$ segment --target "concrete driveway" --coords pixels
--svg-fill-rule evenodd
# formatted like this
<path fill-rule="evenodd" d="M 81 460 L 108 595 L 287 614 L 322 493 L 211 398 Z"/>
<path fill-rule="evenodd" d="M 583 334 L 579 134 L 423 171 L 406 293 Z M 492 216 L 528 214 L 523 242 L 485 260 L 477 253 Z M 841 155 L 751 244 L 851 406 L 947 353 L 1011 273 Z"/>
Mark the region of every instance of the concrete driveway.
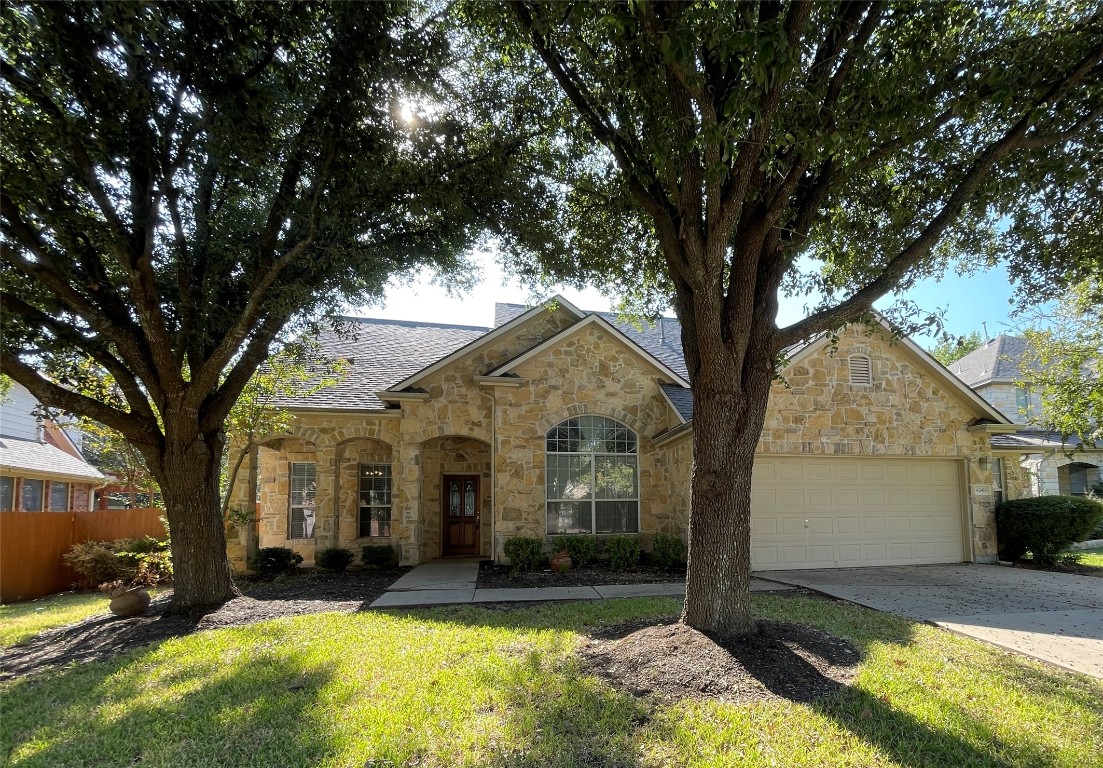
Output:
<path fill-rule="evenodd" d="M 925 622 L 1082 673 L 1103 679 L 1103 578 L 1036 571 L 992 565 L 960 564 L 952 565 L 860 568 L 762 572 L 756 576 L 808 588 L 835 597 Z"/>

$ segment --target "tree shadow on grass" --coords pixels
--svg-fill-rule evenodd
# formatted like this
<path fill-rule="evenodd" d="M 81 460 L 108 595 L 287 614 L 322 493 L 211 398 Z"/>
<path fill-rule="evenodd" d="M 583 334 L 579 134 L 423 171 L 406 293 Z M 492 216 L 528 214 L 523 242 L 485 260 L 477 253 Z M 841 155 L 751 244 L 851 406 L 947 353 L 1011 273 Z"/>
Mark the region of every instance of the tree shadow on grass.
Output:
<path fill-rule="evenodd" d="M 148 679 L 156 646 L 109 662 L 71 667 L 57 674 L 15 681 L 5 692 L 2 752 L 14 766 L 64 766 L 153 764 L 191 766 L 315 766 L 332 751 L 329 732 L 314 718 L 315 703 L 331 675 L 321 668 L 306 669 L 274 654 L 261 652 L 223 664 L 214 660 L 169 670 L 153 682 Z M 156 685 L 156 698 L 146 692 L 149 685 Z"/>

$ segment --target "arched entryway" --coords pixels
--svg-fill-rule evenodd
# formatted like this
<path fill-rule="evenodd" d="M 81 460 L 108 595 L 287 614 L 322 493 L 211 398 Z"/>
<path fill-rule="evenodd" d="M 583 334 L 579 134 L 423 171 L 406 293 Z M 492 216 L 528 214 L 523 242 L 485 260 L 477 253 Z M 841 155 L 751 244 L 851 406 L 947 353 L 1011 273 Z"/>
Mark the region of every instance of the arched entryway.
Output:
<path fill-rule="evenodd" d="M 439 557 L 466 557 L 489 556 L 491 531 L 491 470 L 490 445 L 483 441 L 465 436 L 447 435 L 424 441 L 420 447 L 422 468 L 421 509 L 422 530 L 421 557 L 422 561 Z"/>

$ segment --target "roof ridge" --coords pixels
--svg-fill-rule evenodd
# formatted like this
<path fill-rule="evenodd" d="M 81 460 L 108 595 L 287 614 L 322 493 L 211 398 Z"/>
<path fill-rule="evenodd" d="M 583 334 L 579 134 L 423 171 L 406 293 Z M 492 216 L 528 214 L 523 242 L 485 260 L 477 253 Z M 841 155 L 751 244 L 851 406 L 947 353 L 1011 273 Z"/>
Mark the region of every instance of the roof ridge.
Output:
<path fill-rule="evenodd" d="M 343 319 L 362 324 L 385 325 L 393 325 L 407 327 L 429 327 L 446 329 L 480 331 L 488 332 L 494 329 L 490 327 L 478 325 L 469 325 L 411 320 L 399 320 L 384 318 L 348 316 L 342 316 Z"/>

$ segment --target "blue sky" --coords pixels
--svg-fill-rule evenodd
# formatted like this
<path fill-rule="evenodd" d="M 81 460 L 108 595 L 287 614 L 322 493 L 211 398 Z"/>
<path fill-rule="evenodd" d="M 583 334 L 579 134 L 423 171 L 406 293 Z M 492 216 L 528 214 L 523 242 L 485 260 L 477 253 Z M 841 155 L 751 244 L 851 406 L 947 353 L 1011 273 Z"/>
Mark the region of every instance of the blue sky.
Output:
<path fill-rule="evenodd" d="M 353 314 L 371 317 L 488 326 L 493 325 L 493 306 L 495 302 L 528 303 L 532 298 L 528 291 L 516 283 L 506 279 L 491 257 L 485 255 L 475 259 L 483 274 L 483 279 L 470 293 L 452 297 L 442 288 L 433 284 L 427 272 L 417 281 L 389 286 L 384 305 L 358 307 Z M 928 310 L 945 309 L 946 330 L 955 335 L 964 335 L 981 328 L 981 323 L 986 321 L 989 335 L 993 337 L 1007 330 L 1012 289 L 1005 268 L 999 267 L 986 272 L 962 276 L 950 272 L 939 281 L 929 279 L 921 282 L 902 296 Z M 604 311 L 609 309 L 609 302 L 596 290 L 579 291 L 565 288 L 558 292 L 581 309 Z M 803 317 L 803 307 L 807 299 L 783 300 L 778 320 L 787 325 Z M 928 347 L 934 343 L 932 339 L 917 335 L 916 342 Z M 892 302 L 887 298 L 876 305 L 882 310 Z"/>

